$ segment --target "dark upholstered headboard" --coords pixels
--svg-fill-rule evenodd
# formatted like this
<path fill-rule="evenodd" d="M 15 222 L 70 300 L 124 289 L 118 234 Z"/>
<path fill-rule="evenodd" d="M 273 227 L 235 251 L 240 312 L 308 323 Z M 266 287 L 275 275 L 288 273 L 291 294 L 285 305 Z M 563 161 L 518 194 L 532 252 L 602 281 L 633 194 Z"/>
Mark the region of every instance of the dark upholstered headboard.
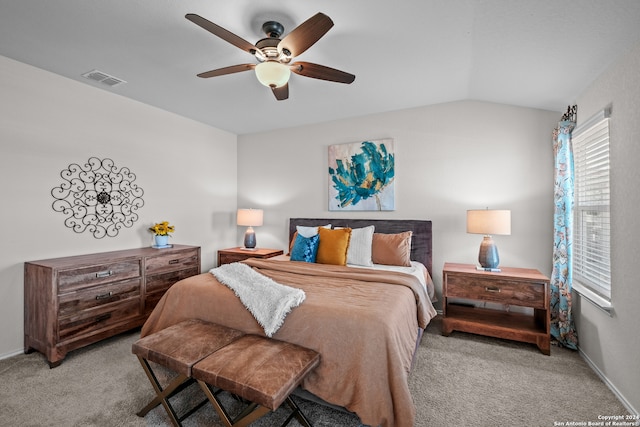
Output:
<path fill-rule="evenodd" d="M 407 231 L 412 231 L 412 236 L 411 259 L 420 262 L 426 266 L 433 278 L 432 265 L 432 222 L 428 220 L 394 220 L 392 219 L 380 220 L 333 218 L 291 218 L 289 224 L 289 241 L 291 241 L 297 225 L 306 226 L 318 226 L 328 224 L 332 224 L 333 227 L 340 227 L 359 228 L 371 225 L 375 225 L 375 232 L 379 233 L 392 234 Z"/>

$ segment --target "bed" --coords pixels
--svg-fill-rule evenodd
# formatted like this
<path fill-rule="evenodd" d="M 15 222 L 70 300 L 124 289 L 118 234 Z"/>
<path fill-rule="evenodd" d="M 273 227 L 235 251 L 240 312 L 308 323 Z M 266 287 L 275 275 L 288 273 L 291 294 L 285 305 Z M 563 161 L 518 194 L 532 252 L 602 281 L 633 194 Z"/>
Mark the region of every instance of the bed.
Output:
<path fill-rule="evenodd" d="M 431 222 L 415 220 L 378 220 L 322 218 L 291 218 L 289 228 L 290 241 L 296 234 L 297 226 L 308 227 L 331 225 L 330 230 L 343 228 L 362 229 L 373 226 L 377 238 L 411 232 L 410 245 L 411 263 L 406 272 L 393 266 L 378 266 L 338 265 L 291 261 L 287 256 L 266 260 L 250 259 L 242 262 L 256 271 L 280 284 L 305 291 L 305 300 L 289 312 L 273 338 L 297 344 L 319 351 L 322 363 L 306 378 L 300 387 L 320 400 L 356 413 L 364 425 L 391 427 L 414 426 L 415 408 L 408 386 L 408 378 L 415 352 L 425 327 L 436 314 L 432 304 L 431 257 Z M 265 334 L 264 330 L 231 289 L 221 283 L 209 272 L 178 281 L 167 291 L 142 328 L 142 337 L 189 318 L 198 318 L 256 334 Z M 419 277 L 422 273 L 425 277 L 423 283 Z"/>

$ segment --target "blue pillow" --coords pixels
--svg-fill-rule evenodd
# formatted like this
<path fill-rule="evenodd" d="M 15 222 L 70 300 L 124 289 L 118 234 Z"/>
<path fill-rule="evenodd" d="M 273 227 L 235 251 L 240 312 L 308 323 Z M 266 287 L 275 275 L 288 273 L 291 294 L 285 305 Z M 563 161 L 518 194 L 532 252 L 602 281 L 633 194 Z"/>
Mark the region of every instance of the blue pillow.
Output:
<path fill-rule="evenodd" d="M 319 234 L 308 238 L 302 236 L 298 234 L 294 243 L 290 256 L 290 261 L 302 261 L 312 263 L 316 262 L 316 258 L 319 244 Z"/>

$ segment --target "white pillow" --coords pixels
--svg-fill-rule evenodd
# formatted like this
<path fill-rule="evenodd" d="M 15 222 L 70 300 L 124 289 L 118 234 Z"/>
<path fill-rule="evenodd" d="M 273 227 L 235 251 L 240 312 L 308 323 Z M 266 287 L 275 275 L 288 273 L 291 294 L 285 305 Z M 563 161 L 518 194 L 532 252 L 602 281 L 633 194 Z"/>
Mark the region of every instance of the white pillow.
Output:
<path fill-rule="evenodd" d="M 372 267 L 374 265 L 372 261 L 372 243 L 374 231 L 374 227 L 373 225 L 361 228 L 352 228 L 351 235 L 347 252 L 347 264 L 348 264 Z"/>
<path fill-rule="evenodd" d="M 303 237 L 308 238 L 312 237 L 318 234 L 318 226 L 313 227 L 307 226 L 296 226 L 296 229 L 299 235 Z M 331 224 L 326 224 L 328 225 L 321 226 L 322 228 L 331 229 Z"/>

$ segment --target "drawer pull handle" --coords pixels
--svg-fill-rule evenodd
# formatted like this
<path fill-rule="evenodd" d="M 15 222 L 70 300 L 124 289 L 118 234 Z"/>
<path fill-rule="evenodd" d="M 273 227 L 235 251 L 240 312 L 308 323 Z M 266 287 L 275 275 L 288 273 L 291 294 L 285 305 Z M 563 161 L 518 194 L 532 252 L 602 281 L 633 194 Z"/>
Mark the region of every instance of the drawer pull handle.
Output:
<path fill-rule="evenodd" d="M 499 293 L 501 292 L 501 288 L 497 287 L 490 286 L 492 287 L 487 286 L 486 288 L 485 286 L 485 291 L 488 292 Z"/>
<path fill-rule="evenodd" d="M 99 315 L 101 316 L 96 317 L 95 321 L 98 322 L 100 322 L 109 319 L 111 317 L 111 313 L 106 313 L 108 314 Z"/>
<path fill-rule="evenodd" d="M 112 275 L 113 275 L 113 271 L 109 270 L 107 271 L 97 272 L 96 274 L 96 278 L 101 278 L 108 277 Z"/>
<path fill-rule="evenodd" d="M 171 260 L 170 259 L 169 264 L 177 264 L 179 263 L 179 259 L 173 259 L 175 260 Z"/>
<path fill-rule="evenodd" d="M 109 292 L 104 294 L 98 295 L 95 298 L 96 300 L 100 300 L 109 298 L 114 294 L 111 292 Z"/>

